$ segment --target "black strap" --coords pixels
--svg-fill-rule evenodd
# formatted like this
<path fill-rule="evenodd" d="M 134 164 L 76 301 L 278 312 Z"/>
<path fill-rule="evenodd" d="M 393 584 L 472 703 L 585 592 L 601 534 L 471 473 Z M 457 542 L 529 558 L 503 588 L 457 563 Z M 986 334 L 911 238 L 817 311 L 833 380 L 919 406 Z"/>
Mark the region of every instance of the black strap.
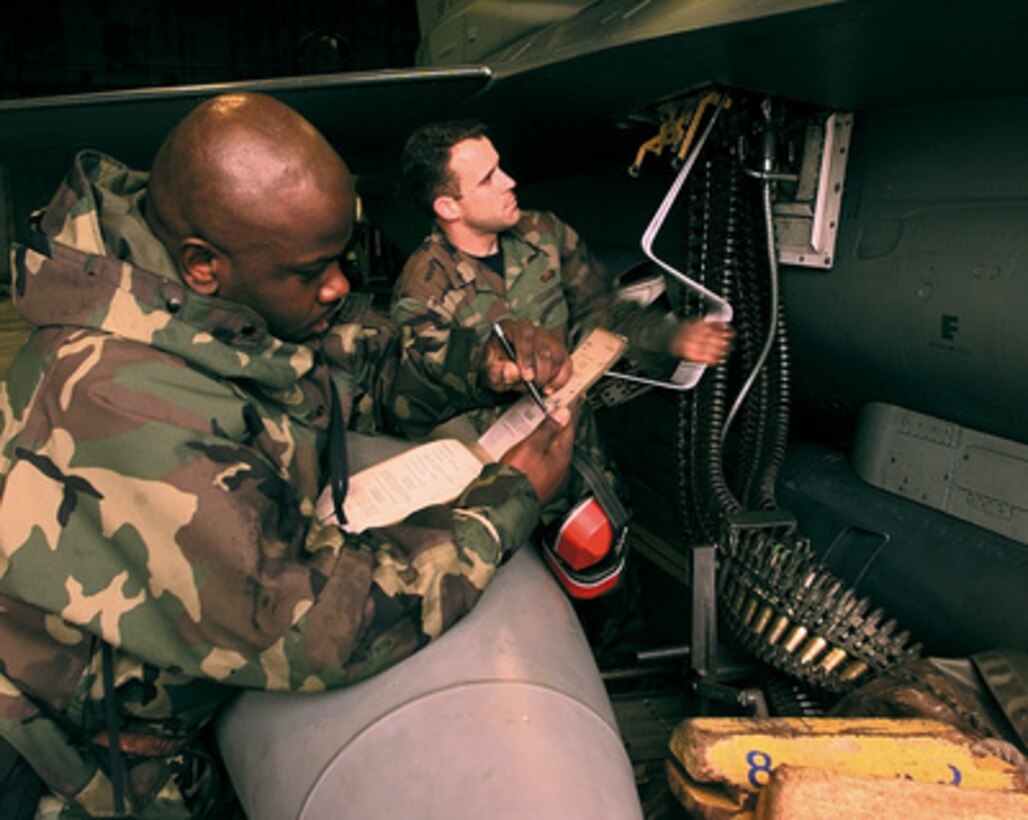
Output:
<path fill-rule="evenodd" d="M 573 453 L 572 464 L 582 477 L 585 483 L 606 513 L 615 532 L 619 532 L 628 524 L 629 515 L 601 470 L 591 458 L 577 450 Z"/>
<path fill-rule="evenodd" d="M 349 480 L 345 422 L 337 389 L 330 375 L 326 377 L 329 385 L 331 411 L 329 434 L 329 479 L 335 511 L 340 526 L 346 524 L 344 504 L 348 489 Z"/>
<path fill-rule="evenodd" d="M 4 738 L 0 736 L 0 816 L 8 820 L 32 820 L 36 815 L 37 808 L 44 791 L 43 782 L 16 749 Z"/>
<path fill-rule="evenodd" d="M 104 701 L 108 744 L 110 772 L 113 794 L 114 810 L 119 817 L 125 814 L 125 789 L 127 778 L 124 759 L 120 749 L 120 709 L 114 684 L 113 651 L 110 645 L 104 641 L 102 648 L 102 672 L 104 688 Z"/>

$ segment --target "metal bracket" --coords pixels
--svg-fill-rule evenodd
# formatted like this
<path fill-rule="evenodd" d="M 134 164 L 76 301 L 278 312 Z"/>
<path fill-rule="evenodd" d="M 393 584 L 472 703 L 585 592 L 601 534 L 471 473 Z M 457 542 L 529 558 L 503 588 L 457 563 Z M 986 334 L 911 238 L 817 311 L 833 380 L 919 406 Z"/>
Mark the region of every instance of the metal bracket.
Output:
<path fill-rule="evenodd" d="M 853 120 L 853 114 L 836 112 L 826 118 L 822 128 L 812 124 L 806 132 L 802 161 L 796 180 L 796 193 L 793 199 L 777 198 L 773 208 L 779 260 L 782 264 L 828 269 L 833 263 Z"/>
<path fill-rule="evenodd" d="M 719 295 L 693 280 L 657 256 L 653 250 L 653 243 L 715 124 L 721 111 L 730 106 L 731 102 L 727 95 L 712 91 L 701 101 L 692 117 L 682 150 L 689 150 L 680 170 L 646 229 L 641 240 L 642 250 L 649 259 L 684 286 L 705 300 L 708 309 L 705 315 L 709 318 L 727 322 L 731 321 L 733 313 L 731 305 Z M 668 381 L 611 370 L 604 375 L 637 384 L 679 391 L 689 390 L 696 386 L 706 369 L 706 365 L 682 360 Z M 701 114 L 710 106 L 714 111 L 700 130 Z"/>

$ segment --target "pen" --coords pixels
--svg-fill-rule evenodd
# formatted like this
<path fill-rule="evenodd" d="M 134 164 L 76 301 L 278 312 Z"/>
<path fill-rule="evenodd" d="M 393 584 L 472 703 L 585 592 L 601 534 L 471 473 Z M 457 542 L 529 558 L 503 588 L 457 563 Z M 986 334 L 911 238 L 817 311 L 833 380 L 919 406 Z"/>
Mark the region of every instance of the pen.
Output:
<path fill-rule="evenodd" d="M 517 365 L 517 357 L 516 352 L 503 330 L 499 322 L 493 321 L 492 328 L 494 333 L 500 342 L 507 356 Z M 540 392 L 534 383 L 525 379 L 522 376 L 521 380 L 525 385 L 532 398 L 538 406 L 544 413 L 548 413 L 544 400 Z"/>

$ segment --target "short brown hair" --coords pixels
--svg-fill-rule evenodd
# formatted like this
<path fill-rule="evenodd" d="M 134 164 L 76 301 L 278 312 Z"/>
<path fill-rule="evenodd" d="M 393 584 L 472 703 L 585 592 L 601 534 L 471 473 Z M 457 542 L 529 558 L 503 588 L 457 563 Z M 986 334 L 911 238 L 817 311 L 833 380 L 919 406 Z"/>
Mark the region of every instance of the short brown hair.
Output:
<path fill-rule="evenodd" d="M 433 203 L 437 197 L 450 193 L 455 195 L 454 180 L 449 168 L 452 148 L 462 141 L 486 136 L 487 128 L 483 123 L 471 120 L 433 123 L 416 129 L 409 137 L 402 152 L 401 163 L 404 185 L 415 203 L 434 218 Z"/>

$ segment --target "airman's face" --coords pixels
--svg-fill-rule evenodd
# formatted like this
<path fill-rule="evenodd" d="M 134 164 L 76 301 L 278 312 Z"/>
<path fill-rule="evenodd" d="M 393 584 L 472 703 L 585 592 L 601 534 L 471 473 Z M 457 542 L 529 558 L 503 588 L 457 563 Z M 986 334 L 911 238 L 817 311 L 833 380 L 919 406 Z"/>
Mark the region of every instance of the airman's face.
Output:
<path fill-rule="evenodd" d="M 456 182 L 457 195 L 453 197 L 459 212 L 459 218 L 465 226 L 479 233 L 499 233 L 512 227 L 519 221 L 521 214 L 514 190 L 516 182 L 499 167 L 499 156 L 491 141 L 485 137 L 476 137 L 459 142 L 451 148 L 450 170 Z"/>
<path fill-rule="evenodd" d="M 276 212 L 266 225 L 265 234 L 254 243 L 229 254 L 231 265 L 229 273 L 220 280 L 218 296 L 249 306 L 263 316 L 274 335 L 287 341 L 301 341 L 325 332 L 351 286 L 341 268 L 341 259 L 352 234 L 354 214 L 354 198 L 351 186 L 339 186 L 330 191 L 305 186 L 283 193 L 273 205 Z"/>

